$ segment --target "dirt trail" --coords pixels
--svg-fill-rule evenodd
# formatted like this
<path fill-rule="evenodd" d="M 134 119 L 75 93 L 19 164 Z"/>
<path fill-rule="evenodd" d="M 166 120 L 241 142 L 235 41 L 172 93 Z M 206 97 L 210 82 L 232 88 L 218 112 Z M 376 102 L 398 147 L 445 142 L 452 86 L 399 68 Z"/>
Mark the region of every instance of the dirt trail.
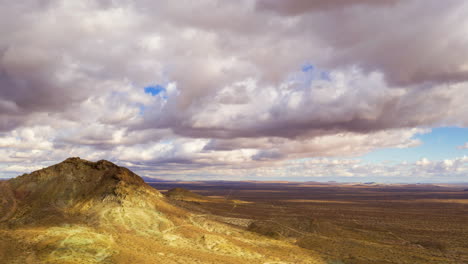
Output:
<path fill-rule="evenodd" d="M 0 218 L 0 222 L 6 221 L 7 220 L 16 212 L 17 208 L 17 202 L 12 191 L 10 186 L 8 182 L 0 182 L 0 212 L 4 215 Z"/>

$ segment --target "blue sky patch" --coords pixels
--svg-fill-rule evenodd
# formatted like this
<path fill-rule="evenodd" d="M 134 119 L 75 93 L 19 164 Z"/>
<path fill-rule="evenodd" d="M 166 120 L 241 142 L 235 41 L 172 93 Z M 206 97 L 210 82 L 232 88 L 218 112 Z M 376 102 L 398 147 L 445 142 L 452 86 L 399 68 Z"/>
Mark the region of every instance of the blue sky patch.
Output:
<path fill-rule="evenodd" d="M 305 64 L 302 66 L 302 71 L 304 72 L 308 72 L 313 70 L 314 68 L 315 67 L 311 64 L 309 63 Z"/>
<path fill-rule="evenodd" d="M 414 138 L 421 140 L 422 144 L 416 147 L 399 149 L 400 148 L 389 148 L 376 150 L 365 155 L 361 158 L 365 161 L 373 163 L 379 163 L 385 161 L 401 162 L 403 161 L 414 162 L 423 158 L 427 158 L 430 160 L 437 160 L 452 159 L 463 156 L 468 154 L 468 149 L 459 149 L 458 147 L 468 141 L 468 128 L 450 127 L 442 127 L 438 128 L 433 128 L 430 133 L 417 135 Z"/>
<path fill-rule="evenodd" d="M 158 84 L 159 85 L 154 85 L 145 87 L 144 90 L 145 93 L 150 95 L 155 96 L 159 94 L 167 92 L 166 91 L 166 90 L 163 86 Z"/>
<path fill-rule="evenodd" d="M 139 114 L 140 116 L 144 115 L 145 112 L 147 107 L 145 105 L 141 104 L 140 106 L 139 104 Z"/>

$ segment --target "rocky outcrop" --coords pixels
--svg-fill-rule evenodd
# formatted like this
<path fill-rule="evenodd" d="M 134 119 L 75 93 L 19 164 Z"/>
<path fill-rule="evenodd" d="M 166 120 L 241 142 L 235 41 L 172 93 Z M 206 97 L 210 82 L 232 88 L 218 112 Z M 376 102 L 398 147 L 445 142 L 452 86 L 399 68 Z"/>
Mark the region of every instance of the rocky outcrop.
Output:
<path fill-rule="evenodd" d="M 118 166 L 106 160 L 92 162 L 75 157 L 67 159 L 60 163 L 10 180 L 6 183 L 13 194 L 17 208 L 7 220 L 11 223 L 24 224 L 39 222 L 43 220 L 50 221 L 55 215 L 64 218 L 76 218 L 83 215 L 89 218 L 92 213 L 115 207 L 125 207 L 155 209 L 155 204 L 162 196 L 157 190 L 147 185 L 142 178 L 126 168 Z"/>

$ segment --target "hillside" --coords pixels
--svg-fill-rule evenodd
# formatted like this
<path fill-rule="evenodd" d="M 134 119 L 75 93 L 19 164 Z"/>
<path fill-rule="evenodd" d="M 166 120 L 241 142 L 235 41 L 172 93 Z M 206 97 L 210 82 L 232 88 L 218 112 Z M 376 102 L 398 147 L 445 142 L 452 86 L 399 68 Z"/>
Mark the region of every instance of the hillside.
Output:
<path fill-rule="evenodd" d="M 285 242 L 267 238 L 208 219 L 207 215 L 192 213 L 175 205 L 158 191 L 145 183 L 140 177 L 129 170 L 107 161 L 90 162 L 79 158 L 70 158 L 56 165 L 0 183 L 0 259 L 5 263 L 255 263 L 323 263 L 313 251 L 303 249 Z"/>

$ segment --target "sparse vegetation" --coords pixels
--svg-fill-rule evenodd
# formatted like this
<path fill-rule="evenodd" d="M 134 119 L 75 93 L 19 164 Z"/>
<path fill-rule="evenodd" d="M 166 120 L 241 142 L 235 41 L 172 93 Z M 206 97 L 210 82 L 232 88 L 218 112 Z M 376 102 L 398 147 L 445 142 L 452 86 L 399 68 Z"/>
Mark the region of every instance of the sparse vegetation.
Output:
<path fill-rule="evenodd" d="M 231 198 L 251 202 L 244 204 L 240 204 L 235 207 L 228 203 L 205 203 L 197 204 L 185 201 L 185 208 L 231 219 L 252 219 L 248 226 L 238 226 L 274 239 L 286 241 L 314 251 L 318 251 L 328 263 L 363 264 L 371 263 L 376 264 L 404 263 L 413 264 L 468 263 L 468 206 L 468 194 L 456 186 L 408 185 L 358 185 L 282 183 L 284 184 L 232 182 L 228 184 L 203 183 L 195 184 L 161 183 L 157 185 L 163 188 L 183 187 L 207 196 L 221 196 L 229 194 Z"/>
<path fill-rule="evenodd" d="M 235 183 L 199 184 L 157 183 L 161 189 L 172 189 L 163 194 L 146 184 L 132 172 L 106 161 L 90 162 L 75 158 L 42 170 L 0 183 L 0 258 L 7 263 L 181 263 L 287 263 L 379 264 L 402 263 L 415 264 L 468 263 L 468 213 L 468 194 L 460 189 L 427 185 L 387 186 L 372 185 Z"/>

